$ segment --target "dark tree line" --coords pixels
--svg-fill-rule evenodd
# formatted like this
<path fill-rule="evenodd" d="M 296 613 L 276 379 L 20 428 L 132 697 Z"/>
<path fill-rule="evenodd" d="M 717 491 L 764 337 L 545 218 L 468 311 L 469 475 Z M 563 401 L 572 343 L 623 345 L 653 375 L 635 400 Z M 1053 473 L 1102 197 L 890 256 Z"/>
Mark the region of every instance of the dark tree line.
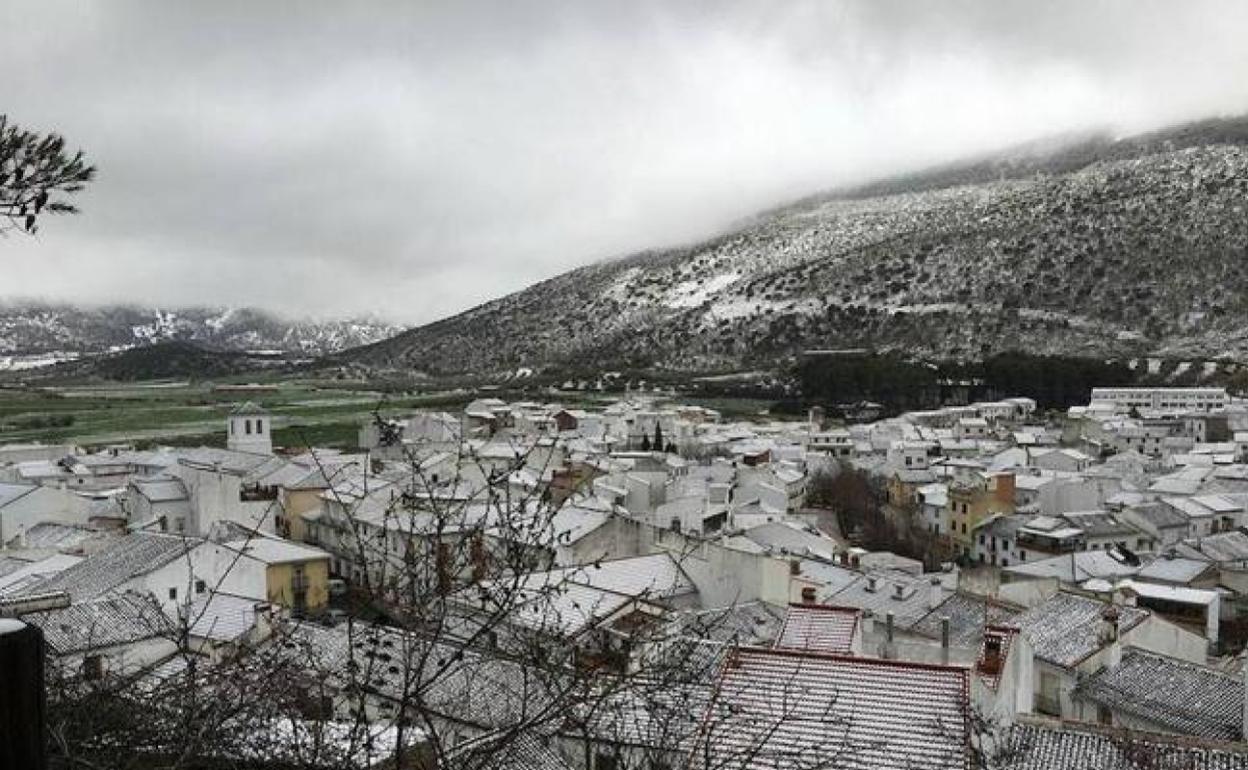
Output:
<path fill-rule="evenodd" d="M 1012 396 L 1026 396 L 1034 399 L 1041 408 L 1063 408 L 1088 402 L 1092 387 L 1130 384 L 1135 377 L 1125 363 L 1072 356 L 1036 355 L 1015 351 L 998 354 L 976 363 L 947 362 L 934 364 L 910 360 L 895 354 L 852 356 L 807 357 L 797 363 L 794 372 L 806 402 L 832 408 L 861 401 L 877 402 L 890 412 L 934 407 L 963 400 L 988 400 Z"/>

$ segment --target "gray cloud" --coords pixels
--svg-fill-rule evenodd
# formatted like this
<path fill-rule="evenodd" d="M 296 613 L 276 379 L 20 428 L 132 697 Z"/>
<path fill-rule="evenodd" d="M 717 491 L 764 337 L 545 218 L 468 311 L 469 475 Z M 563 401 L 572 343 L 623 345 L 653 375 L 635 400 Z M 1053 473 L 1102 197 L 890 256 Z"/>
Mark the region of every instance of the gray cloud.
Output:
<path fill-rule="evenodd" d="M 1066 130 L 1108 125 L 1125 132 L 1248 107 L 1248 5 L 1238 2 L 1018 2 L 953 0 L 939 3 L 862 0 L 858 2 L 540 3 L 213 3 L 209 4 L 45 2 L 0 10 L 0 108 L 28 127 L 58 130 L 88 151 L 101 170 L 79 217 L 48 222 L 39 238 L 0 240 L 0 295 L 154 303 L 248 303 L 304 316 L 375 312 L 412 323 L 436 318 L 595 259 L 699 237 L 753 212 L 803 194 Z"/>

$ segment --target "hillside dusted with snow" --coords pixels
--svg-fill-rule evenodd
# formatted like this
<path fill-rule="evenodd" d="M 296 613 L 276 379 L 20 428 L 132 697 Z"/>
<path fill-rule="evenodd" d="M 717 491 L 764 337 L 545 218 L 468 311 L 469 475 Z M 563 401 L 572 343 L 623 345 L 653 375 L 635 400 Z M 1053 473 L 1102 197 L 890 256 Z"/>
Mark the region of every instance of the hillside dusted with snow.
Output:
<path fill-rule="evenodd" d="M 32 303 L 0 303 L 0 368 L 39 363 L 175 341 L 192 341 L 224 351 L 271 351 L 308 356 L 318 356 L 382 339 L 402 331 L 402 327 L 372 320 L 291 321 L 254 309 L 195 308 L 168 310 L 122 306 L 86 307 Z"/>
<path fill-rule="evenodd" d="M 933 358 L 975 359 L 1004 350 L 1083 355 L 1168 355 L 1207 358 L 1248 355 L 1248 119 L 1211 121 L 1120 141 L 1094 136 L 1037 146 L 850 191 L 819 196 L 759 216 L 734 231 L 697 245 L 644 253 L 579 269 L 474 309 L 338 357 L 345 362 L 439 374 L 503 372 L 521 367 L 641 365 L 689 372 L 776 365 L 802 349 L 870 346 Z"/>

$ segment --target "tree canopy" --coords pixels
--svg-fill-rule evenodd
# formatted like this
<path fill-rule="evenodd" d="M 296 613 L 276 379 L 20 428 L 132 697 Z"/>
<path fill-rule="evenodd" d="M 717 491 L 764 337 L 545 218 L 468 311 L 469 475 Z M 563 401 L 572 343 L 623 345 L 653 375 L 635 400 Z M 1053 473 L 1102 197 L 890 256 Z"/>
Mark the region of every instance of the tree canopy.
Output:
<path fill-rule="evenodd" d="M 76 207 L 66 201 L 67 196 L 77 193 L 94 178 L 96 169 L 88 164 L 81 150 L 70 152 L 66 150 L 64 138 L 54 133 L 46 134 L 25 130 L 10 122 L 6 115 L 0 114 L 0 233 L 13 229 L 33 234 L 38 230 L 40 217 L 47 213 L 77 213 Z"/>

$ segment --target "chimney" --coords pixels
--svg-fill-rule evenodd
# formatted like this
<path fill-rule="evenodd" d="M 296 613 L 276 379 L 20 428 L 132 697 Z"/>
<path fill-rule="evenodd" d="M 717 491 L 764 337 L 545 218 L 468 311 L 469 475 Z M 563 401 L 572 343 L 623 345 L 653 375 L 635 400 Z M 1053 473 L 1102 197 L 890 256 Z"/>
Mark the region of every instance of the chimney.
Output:
<path fill-rule="evenodd" d="M 812 604 L 816 603 L 816 587 L 808 586 L 801 589 L 801 598 L 803 603 Z"/>
<path fill-rule="evenodd" d="M 893 584 L 893 598 L 896 600 L 901 600 L 905 598 L 904 592 L 906 587 L 901 584 Z"/>
<path fill-rule="evenodd" d="M 943 665 L 948 665 L 949 661 L 950 647 L 950 618 L 947 616 L 942 616 L 940 620 L 941 626 L 941 661 Z"/>
<path fill-rule="evenodd" d="M 261 602 L 253 605 L 255 635 L 257 641 L 266 639 L 272 634 L 273 626 L 272 622 L 273 618 L 273 608 L 271 604 Z"/>
<path fill-rule="evenodd" d="M 789 572 L 791 576 L 797 576 L 801 574 L 801 562 L 797 559 L 791 559 L 789 562 Z"/>
<path fill-rule="evenodd" d="M 891 659 L 895 657 L 894 640 L 894 615 L 891 611 L 886 614 L 886 633 L 883 657 Z"/>
<path fill-rule="evenodd" d="M 1100 639 L 1103 645 L 1107 645 L 1108 653 L 1105 665 L 1111 667 L 1119 665 L 1121 661 L 1121 646 L 1119 638 L 1119 622 L 1120 612 L 1117 606 L 1109 604 L 1102 610 L 1101 619 Z"/>
<path fill-rule="evenodd" d="M 1003 665 L 1003 647 L 1002 638 L 998 635 L 990 632 L 985 634 L 984 638 L 983 655 L 978 664 L 978 668 L 981 672 L 990 676 L 1000 675 Z"/>
<path fill-rule="evenodd" d="M 942 603 L 943 595 L 941 580 L 938 576 L 932 576 L 929 581 L 928 610 L 934 610 Z"/>
<path fill-rule="evenodd" d="M 868 576 L 866 579 L 866 583 L 865 590 L 868 592 L 875 592 L 877 589 L 877 578 L 873 576 Z"/>

